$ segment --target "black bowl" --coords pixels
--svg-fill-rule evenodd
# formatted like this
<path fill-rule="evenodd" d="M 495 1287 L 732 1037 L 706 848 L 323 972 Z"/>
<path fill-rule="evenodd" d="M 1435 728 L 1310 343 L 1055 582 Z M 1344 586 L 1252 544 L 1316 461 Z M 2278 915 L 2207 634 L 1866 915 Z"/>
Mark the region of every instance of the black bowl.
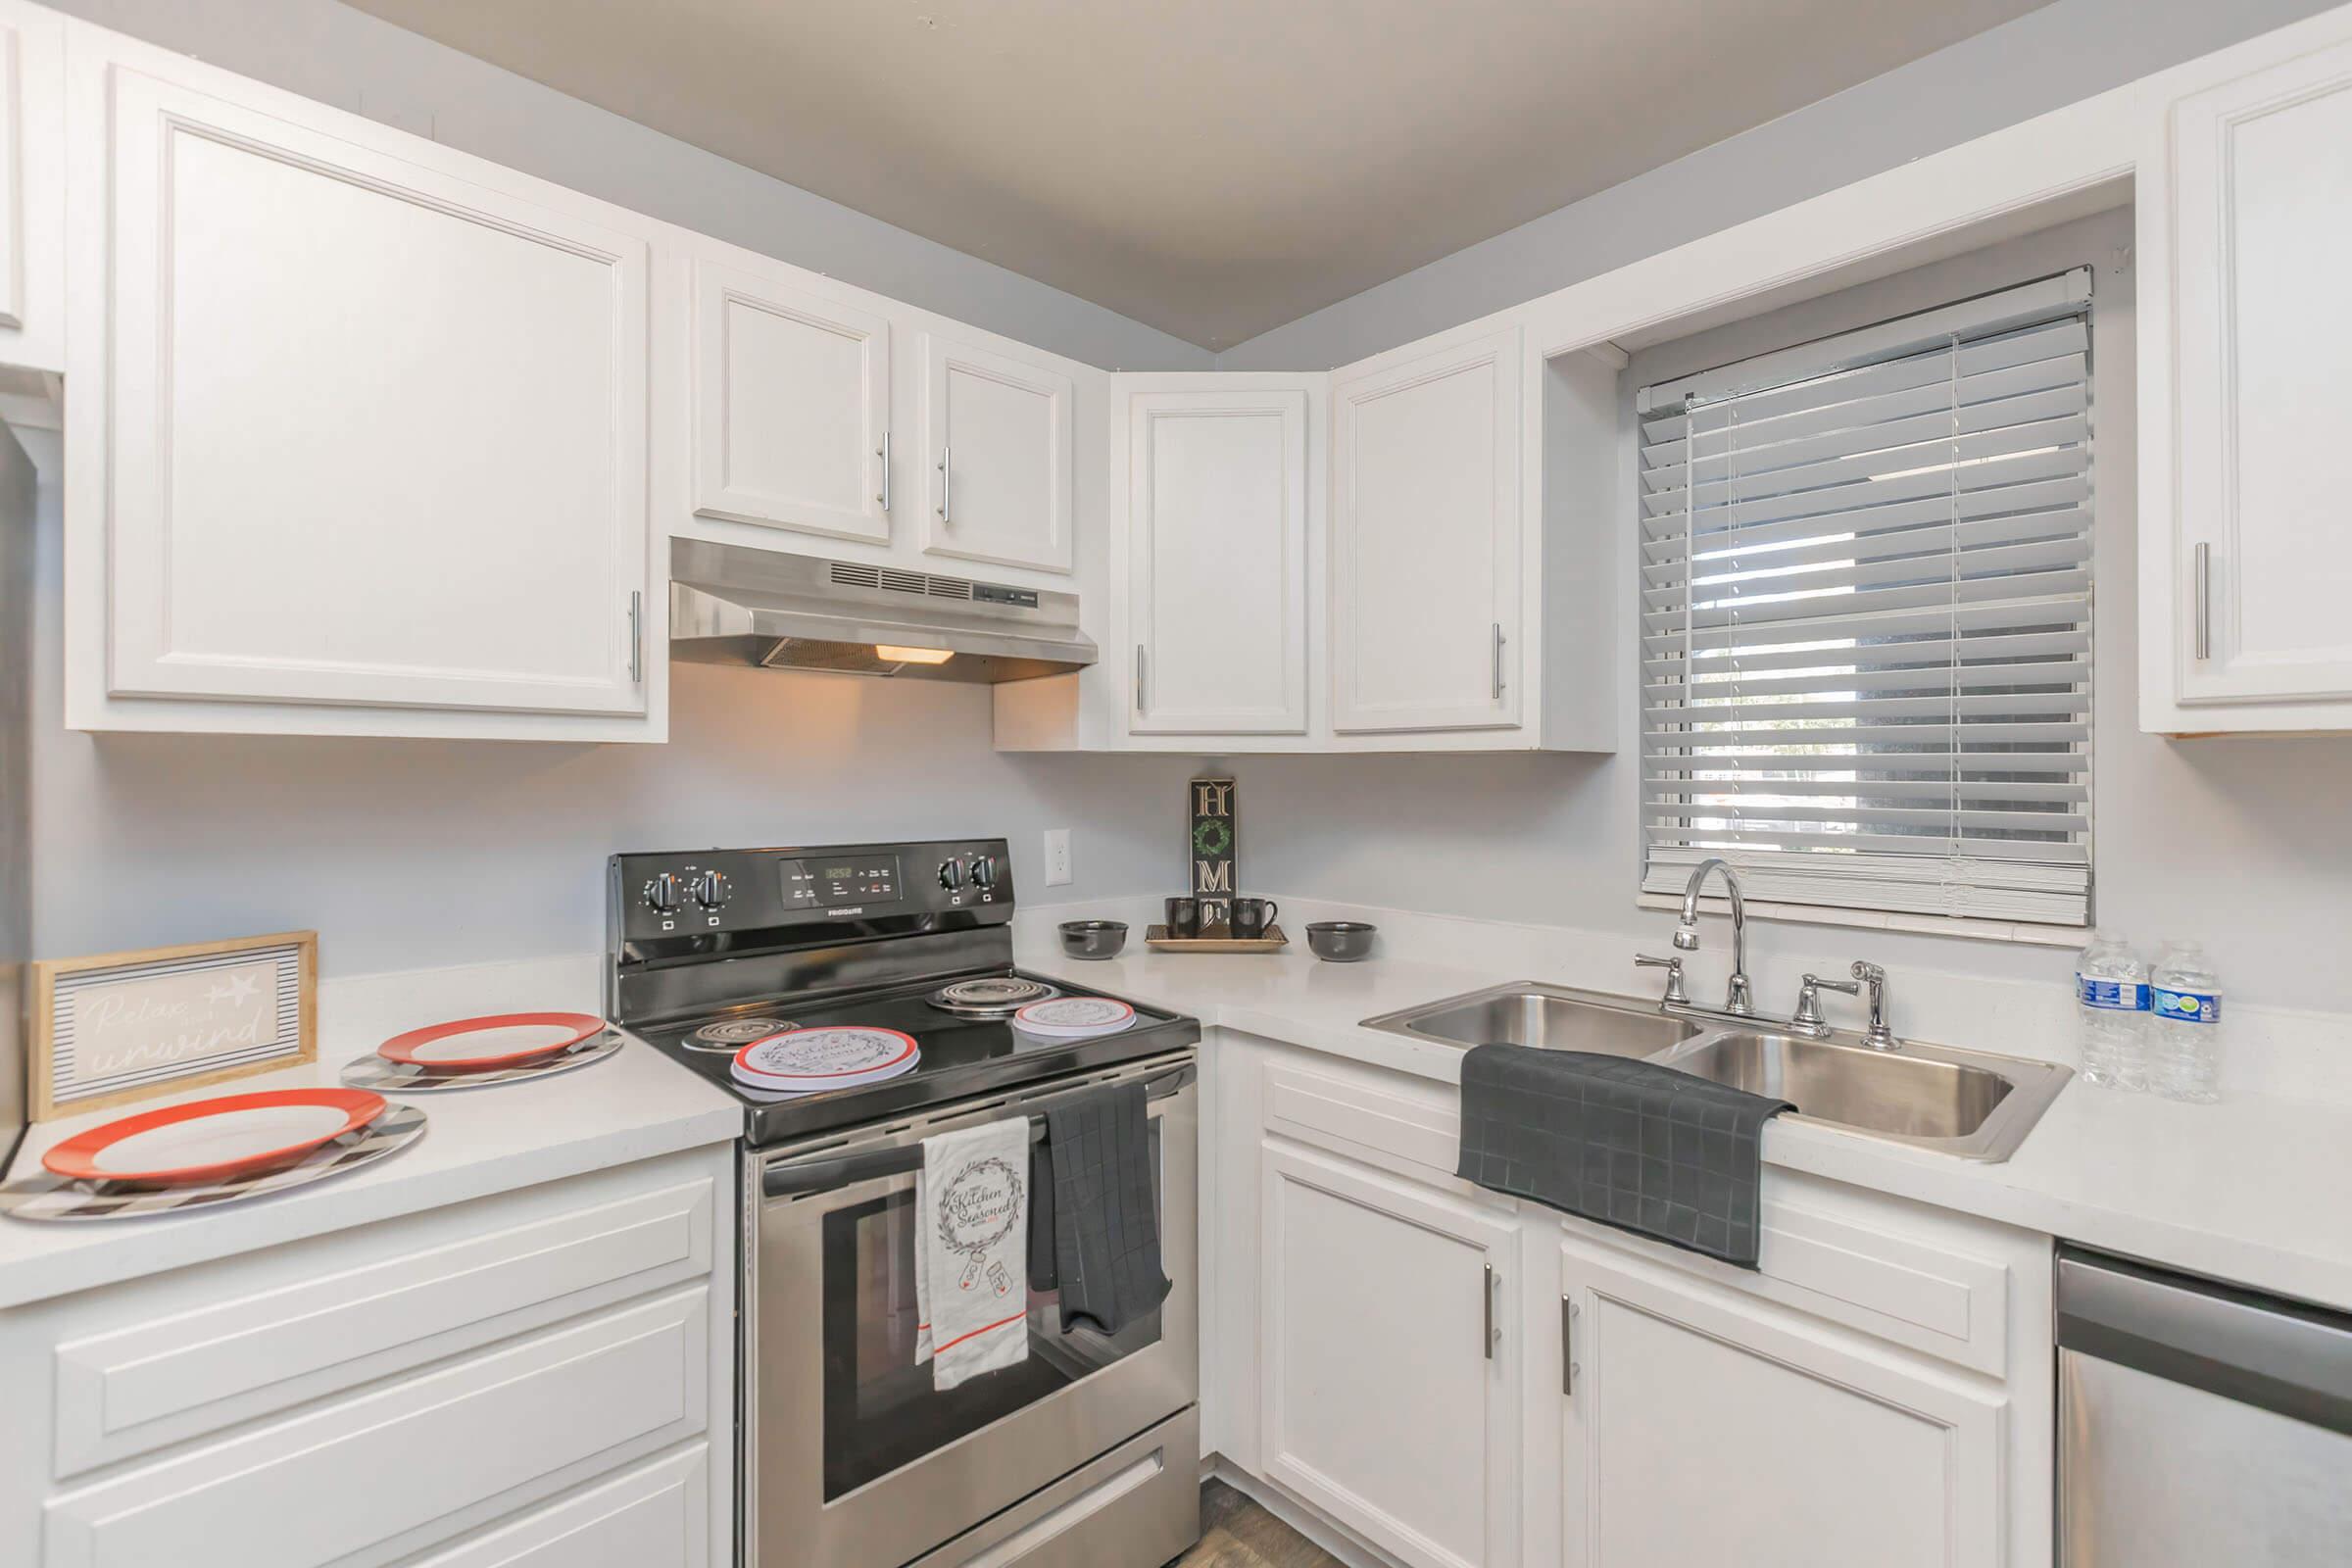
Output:
<path fill-rule="evenodd" d="M 1367 922 L 1340 920 L 1308 923 L 1304 928 L 1309 949 L 1322 960 L 1337 962 L 1359 961 L 1371 956 L 1377 927 Z"/>
<path fill-rule="evenodd" d="M 1065 954 L 1072 957 L 1084 959 L 1105 959 L 1115 956 L 1123 947 L 1128 929 L 1127 923 L 1108 920 L 1073 920 L 1060 923 L 1059 930 Z"/>

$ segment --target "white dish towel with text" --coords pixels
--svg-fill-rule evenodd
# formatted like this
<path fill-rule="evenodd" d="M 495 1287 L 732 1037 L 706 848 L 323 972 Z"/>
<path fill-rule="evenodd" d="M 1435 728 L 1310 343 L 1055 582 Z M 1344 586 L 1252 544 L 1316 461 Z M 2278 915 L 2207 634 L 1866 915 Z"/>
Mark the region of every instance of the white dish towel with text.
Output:
<path fill-rule="evenodd" d="M 1013 1117 L 925 1139 L 915 1192 L 917 1314 L 916 1362 L 932 1361 L 935 1390 L 951 1390 L 973 1376 L 1015 1364 L 1027 1358 L 1029 1119 Z"/>

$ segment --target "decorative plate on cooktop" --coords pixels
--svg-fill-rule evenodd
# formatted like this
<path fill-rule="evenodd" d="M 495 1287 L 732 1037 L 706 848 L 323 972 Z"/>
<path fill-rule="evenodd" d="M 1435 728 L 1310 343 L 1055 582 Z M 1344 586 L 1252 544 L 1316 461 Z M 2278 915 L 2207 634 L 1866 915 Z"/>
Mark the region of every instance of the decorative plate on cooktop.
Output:
<path fill-rule="evenodd" d="M 738 1081 L 764 1091 L 799 1093 L 851 1087 L 894 1077 L 911 1069 L 919 1062 L 920 1049 L 914 1038 L 897 1030 L 866 1026 L 831 1026 L 791 1030 L 746 1046 L 735 1056 L 732 1071 Z"/>
<path fill-rule="evenodd" d="M 1112 1032 L 1128 1027 L 1135 1019 L 1134 1009 L 1124 1003 L 1102 998 L 1064 996 L 1023 1006 L 1013 1015 L 1017 1028 L 1033 1033 L 1058 1036 L 1081 1037 Z"/>

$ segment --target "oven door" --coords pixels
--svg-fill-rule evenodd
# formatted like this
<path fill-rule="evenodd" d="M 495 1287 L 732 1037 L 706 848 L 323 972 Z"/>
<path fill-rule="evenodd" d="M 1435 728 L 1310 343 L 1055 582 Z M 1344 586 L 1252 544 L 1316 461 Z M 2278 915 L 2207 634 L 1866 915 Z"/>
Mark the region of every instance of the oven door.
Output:
<path fill-rule="evenodd" d="M 896 1568 L 1197 1401 L 1197 1068 L 1189 1052 L 886 1128 L 868 1136 L 758 1157 L 746 1199 L 756 1214 L 747 1314 L 744 1430 L 747 1568 Z M 1163 1263 L 1172 1288 L 1160 1308 L 1112 1337 L 1059 1327 L 1057 1295 L 1031 1292 L 1028 1359 L 942 1394 L 933 1390 L 931 1366 L 914 1362 L 914 1166 L 924 1136 L 993 1120 L 1033 1116 L 1058 1093 L 1140 1078 L 1148 1084 Z"/>

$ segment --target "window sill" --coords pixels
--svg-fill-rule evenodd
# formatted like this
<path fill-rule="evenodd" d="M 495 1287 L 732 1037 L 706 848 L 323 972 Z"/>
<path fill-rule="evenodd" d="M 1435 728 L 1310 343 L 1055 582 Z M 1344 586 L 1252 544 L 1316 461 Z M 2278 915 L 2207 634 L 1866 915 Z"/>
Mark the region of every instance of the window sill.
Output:
<path fill-rule="evenodd" d="M 1747 899 L 1744 907 L 1749 917 L 1791 923 L 1868 929 L 2074 950 L 2088 940 L 2089 928 L 2007 921 L 1974 917 L 1926 915 L 1894 911 L 1838 908 L 1823 906 L 1781 904 Z M 1680 910 L 1682 899 L 1672 895 L 1642 892 L 1636 895 L 1639 908 Z M 1721 897 L 1701 897 L 1700 907 L 1711 914 L 1728 914 L 1729 901 Z"/>

